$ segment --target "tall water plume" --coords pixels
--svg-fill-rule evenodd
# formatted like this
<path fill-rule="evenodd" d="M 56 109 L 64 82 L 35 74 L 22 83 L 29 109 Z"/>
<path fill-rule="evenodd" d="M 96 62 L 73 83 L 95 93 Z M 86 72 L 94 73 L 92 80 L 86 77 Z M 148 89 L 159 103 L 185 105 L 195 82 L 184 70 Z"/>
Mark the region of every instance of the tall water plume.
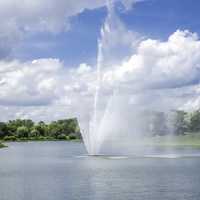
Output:
<path fill-rule="evenodd" d="M 104 24 L 101 29 L 101 35 L 98 41 L 97 74 L 97 80 L 94 98 L 93 114 L 89 124 L 88 130 L 82 133 L 85 145 L 89 154 L 91 155 L 108 154 L 132 154 L 137 152 L 143 150 L 145 139 L 149 144 L 152 135 L 156 132 L 160 134 L 165 134 L 166 131 L 173 132 L 172 124 L 169 119 L 173 115 L 170 110 L 170 106 L 166 106 L 167 104 L 162 91 L 161 91 L 154 86 L 148 84 L 144 85 L 142 80 L 139 84 L 136 80 L 134 85 L 131 85 L 131 90 L 126 84 L 126 80 L 124 80 L 119 84 L 113 80 L 115 79 L 113 72 L 124 62 L 124 58 L 129 57 L 134 54 L 134 47 L 140 40 L 132 32 L 128 31 L 115 13 L 115 6 L 112 1 L 108 1 L 107 4 L 108 14 Z M 109 81 L 105 81 L 106 74 L 109 74 Z"/>
<path fill-rule="evenodd" d="M 102 67 L 106 68 L 106 65 L 110 65 L 109 64 L 105 62 L 110 62 L 110 59 L 106 58 L 107 50 L 107 44 L 108 40 L 107 35 L 111 33 L 111 23 L 113 23 L 113 17 L 114 13 L 113 8 L 113 3 L 111 0 L 107 0 L 107 10 L 108 14 L 106 18 L 105 22 L 101 29 L 101 33 L 100 38 L 98 41 L 98 45 L 97 66 L 97 80 L 95 92 L 94 99 L 93 115 L 89 124 L 89 132 L 83 134 L 83 137 L 85 145 L 89 154 L 94 155 L 99 154 L 100 149 L 101 145 L 101 139 L 102 141 L 101 134 L 99 129 L 102 119 L 103 121 L 103 117 L 105 110 L 105 105 L 104 108 L 99 108 L 102 106 L 100 100 L 101 91 L 102 83 L 102 75 L 101 73 Z"/>

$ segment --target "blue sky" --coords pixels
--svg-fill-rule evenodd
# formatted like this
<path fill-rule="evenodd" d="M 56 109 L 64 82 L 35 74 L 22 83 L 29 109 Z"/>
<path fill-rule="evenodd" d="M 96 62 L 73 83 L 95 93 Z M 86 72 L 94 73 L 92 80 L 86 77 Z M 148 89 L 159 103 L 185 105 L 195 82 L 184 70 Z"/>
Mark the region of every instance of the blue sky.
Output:
<path fill-rule="evenodd" d="M 86 9 L 81 13 L 70 18 L 70 28 L 68 31 L 64 31 L 54 34 L 47 32 L 37 32 L 33 34 L 28 34 L 18 46 L 13 53 L 13 57 L 23 60 L 29 60 L 41 58 L 58 58 L 64 61 L 66 65 L 71 67 L 76 66 L 81 63 L 85 62 L 91 65 L 94 65 L 96 61 L 97 47 L 97 40 L 100 34 L 100 29 L 105 19 L 107 12 L 105 7 L 101 7 L 93 10 Z M 196 0 L 147 0 L 145 1 L 136 3 L 132 9 L 125 11 L 121 4 L 118 2 L 116 11 L 127 28 L 131 30 L 139 33 L 145 37 L 150 38 L 164 40 L 172 33 L 179 29 L 183 30 L 187 29 L 193 32 L 200 33 L 200 2 Z"/>

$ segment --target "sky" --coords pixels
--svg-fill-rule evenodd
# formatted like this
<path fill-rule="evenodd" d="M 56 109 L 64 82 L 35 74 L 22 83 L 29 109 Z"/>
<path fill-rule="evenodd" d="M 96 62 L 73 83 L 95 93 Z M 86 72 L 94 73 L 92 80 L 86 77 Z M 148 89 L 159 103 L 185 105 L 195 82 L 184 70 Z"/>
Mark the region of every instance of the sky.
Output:
<path fill-rule="evenodd" d="M 48 121 L 81 115 L 87 119 L 93 105 L 97 76 L 96 72 L 98 53 L 98 41 L 101 40 L 102 48 L 102 98 L 106 100 L 116 86 L 129 95 L 133 95 L 139 91 L 145 91 L 145 97 L 138 97 L 138 101 L 150 98 L 149 91 L 153 91 L 154 97 L 150 99 L 155 105 L 161 95 L 168 105 L 173 102 L 174 107 L 185 109 L 198 109 L 200 101 L 199 95 L 200 91 L 199 82 L 200 78 L 200 42 L 199 38 L 200 32 L 200 1 L 194 0 L 115 0 L 113 14 L 108 12 L 106 1 L 102 0 L 58 0 L 38 0 L 32 1 L 24 0 L 22 4 L 20 0 L 1 0 L 0 5 L 0 110 L 0 121 L 18 118 L 30 118 L 36 121 Z"/>

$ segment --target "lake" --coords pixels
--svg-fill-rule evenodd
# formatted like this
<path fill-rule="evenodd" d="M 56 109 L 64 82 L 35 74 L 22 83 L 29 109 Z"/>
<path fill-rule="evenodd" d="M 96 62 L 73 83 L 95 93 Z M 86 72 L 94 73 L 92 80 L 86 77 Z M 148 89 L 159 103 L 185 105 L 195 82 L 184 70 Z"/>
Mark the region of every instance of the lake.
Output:
<path fill-rule="evenodd" d="M 200 150 L 188 149 L 179 150 L 172 154 L 165 154 L 158 152 L 154 155 L 150 155 L 143 157 L 128 157 L 124 156 L 114 157 L 96 157 L 86 156 L 86 152 L 83 144 L 78 142 L 29 142 L 27 143 L 9 143 L 9 148 L 0 149 L 0 200 L 185 200 L 196 200 L 200 198 Z"/>

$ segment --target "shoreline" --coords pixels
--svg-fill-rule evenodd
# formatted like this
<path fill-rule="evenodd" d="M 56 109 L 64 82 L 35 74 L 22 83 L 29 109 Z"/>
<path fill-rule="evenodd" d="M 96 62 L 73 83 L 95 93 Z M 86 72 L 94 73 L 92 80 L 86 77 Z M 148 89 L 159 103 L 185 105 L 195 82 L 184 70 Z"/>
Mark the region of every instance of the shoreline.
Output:
<path fill-rule="evenodd" d="M 0 149 L 3 148 L 9 147 L 0 142 Z"/>
<path fill-rule="evenodd" d="M 146 147 L 174 148 L 200 148 L 200 133 L 197 134 L 176 136 L 171 137 L 165 136 L 158 136 L 150 138 L 143 138 L 143 139 L 139 145 Z M 64 139 L 60 139 L 43 137 L 39 137 L 37 138 L 18 138 L 15 140 L 0 140 L 0 148 L 7 147 L 5 144 L 9 144 L 11 142 L 19 142 L 17 143 L 26 142 L 49 142 L 53 141 L 60 142 L 58 141 L 74 142 L 78 142 L 83 143 L 83 140 L 78 138 L 74 139 L 68 139 L 70 138 Z M 122 141 L 121 141 L 122 143 L 124 142 Z M 133 145 L 135 145 L 134 142 Z"/>
<path fill-rule="evenodd" d="M 28 142 L 44 142 L 53 141 L 51 142 L 55 141 L 59 141 L 58 142 L 60 141 L 73 142 L 71 141 L 76 142 L 82 142 L 82 140 L 80 139 L 70 139 L 72 140 L 68 139 L 24 139 L 22 140 L 19 139 L 15 140 L 0 140 L 0 146 L 1 144 L 4 145 L 3 143 L 8 143 L 15 142 L 19 143 Z"/>
<path fill-rule="evenodd" d="M 164 148 L 198 148 L 199 150 L 200 146 L 200 143 L 196 144 L 182 143 L 147 143 L 142 145 L 137 145 L 140 146 L 147 147 Z M 72 142 L 83 143 L 83 140 L 79 139 L 73 140 L 58 140 L 54 139 L 56 140 L 24 140 L 8 141 L 0 141 L 0 149 L 2 148 L 9 147 L 9 142 L 10 143 L 21 143 L 38 142 L 68 142 Z M 6 145 L 5 144 L 5 143 L 8 144 L 8 146 Z"/>
<path fill-rule="evenodd" d="M 26 140 L 22 140 L 8 141 L 0 140 L 0 149 L 3 148 L 9 147 L 9 145 L 5 145 L 6 142 L 6 144 L 13 143 L 22 143 L 37 142 L 82 142 L 82 140 L 80 139 L 73 139 L 69 140 L 68 138 L 68 140 L 50 139 L 36 140 L 38 139 L 32 140 L 28 139 Z"/>

